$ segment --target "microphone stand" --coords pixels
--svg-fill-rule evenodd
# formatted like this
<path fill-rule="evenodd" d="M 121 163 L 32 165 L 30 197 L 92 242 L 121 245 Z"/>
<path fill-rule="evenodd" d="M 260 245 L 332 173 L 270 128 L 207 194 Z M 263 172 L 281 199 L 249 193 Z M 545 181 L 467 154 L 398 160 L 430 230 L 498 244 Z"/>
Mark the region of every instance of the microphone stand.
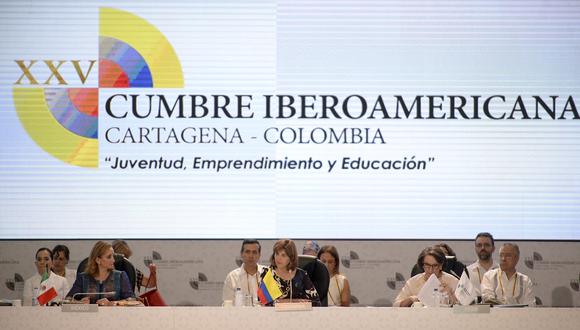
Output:
<path fill-rule="evenodd" d="M 116 291 L 111 291 L 107 292 L 81 292 L 73 294 L 72 298 L 73 302 L 75 301 L 79 301 L 75 298 L 79 295 L 89 296 L 92 295 L 115 295 L 116 293 Z"/>

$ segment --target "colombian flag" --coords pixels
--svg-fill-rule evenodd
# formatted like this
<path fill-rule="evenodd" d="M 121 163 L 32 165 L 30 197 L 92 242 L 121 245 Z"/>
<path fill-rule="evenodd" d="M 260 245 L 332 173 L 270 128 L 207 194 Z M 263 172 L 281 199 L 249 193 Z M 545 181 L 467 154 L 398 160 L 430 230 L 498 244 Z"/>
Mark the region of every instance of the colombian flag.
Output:
<path fill-rule="evenodd" d="M 258 295 L 260 302 L 264 305 L 271 302 L 276 299 L 282 295 L 282 293 L 278 285 L 273 276 L 271 268 L 269 269 L 261 282 L 258 289 Z"/>

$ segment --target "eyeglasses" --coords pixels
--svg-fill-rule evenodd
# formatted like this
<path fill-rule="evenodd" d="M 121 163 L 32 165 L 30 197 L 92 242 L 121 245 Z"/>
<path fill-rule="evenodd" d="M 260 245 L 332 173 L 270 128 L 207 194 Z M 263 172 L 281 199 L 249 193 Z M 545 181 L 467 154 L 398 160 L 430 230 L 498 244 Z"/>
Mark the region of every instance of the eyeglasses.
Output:
<path fill-rule="evenodd" d="M 424 262 L 423 267 L 425 270 L 428 269 L 434 270 L 438 268 L 441 265 L 439 264 L 429 264 L 425 263 Z"/>

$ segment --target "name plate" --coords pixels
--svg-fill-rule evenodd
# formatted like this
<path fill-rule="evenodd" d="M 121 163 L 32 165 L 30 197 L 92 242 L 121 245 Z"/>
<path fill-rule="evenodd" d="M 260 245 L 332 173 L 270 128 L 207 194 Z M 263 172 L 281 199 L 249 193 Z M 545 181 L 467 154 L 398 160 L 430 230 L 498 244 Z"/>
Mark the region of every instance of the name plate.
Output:
<path fill-rule="evenodd" d="M 294 311 L 311 311 L 312 309 L 312 303 L 309 301 L 295 301 L 291 302 L 279 302 L 275 303 L 275 309 L 277 312 Z"/>
<path fill-rule="evenodd" d="M 63 304 L 61 308 L 62 313 L 63 312 L 72 312 L 87 313 L 98 312 L 98 305 L 96 304 Z"/>
<path fill-rule="evenodd" d="M 480 313 L 483 314 L 490 313 L 490 305 L 472 305 L 466 306 L 458 305 L 454 305 L 453 308 L 453 312 L 456 314 L 476 314 Z"/>

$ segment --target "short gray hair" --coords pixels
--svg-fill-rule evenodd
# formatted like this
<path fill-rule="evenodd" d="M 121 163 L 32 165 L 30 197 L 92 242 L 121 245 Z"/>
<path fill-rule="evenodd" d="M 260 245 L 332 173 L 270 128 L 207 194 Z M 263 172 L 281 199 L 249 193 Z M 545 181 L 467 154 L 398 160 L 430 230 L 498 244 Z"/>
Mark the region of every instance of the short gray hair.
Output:
<path fill-rule="evenodd" d="M 515 243 L 504 243 L 502 247 L 506 247 L 509 246 L 513 247 L 513 248 L 515 251 L 517 256 L 519 257 L 520 255 L 520 251 L 519 246 Z"/>

